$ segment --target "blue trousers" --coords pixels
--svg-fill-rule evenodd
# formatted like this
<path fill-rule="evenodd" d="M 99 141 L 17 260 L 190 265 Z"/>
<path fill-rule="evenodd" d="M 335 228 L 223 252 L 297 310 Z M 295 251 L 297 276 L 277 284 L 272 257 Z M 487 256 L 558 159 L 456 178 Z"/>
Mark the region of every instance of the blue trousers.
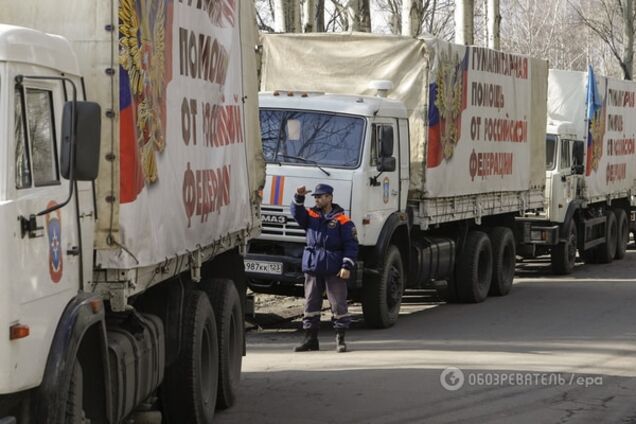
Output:
<path fill-rule="evenodd" d="M 305 300 L 303 323 L 303 329 L 310 329 L 319 328 L 323 298 L 323 293 L 326 292 L 330 305 L 333 316 L 334 328 L 339 329 L 345 329 L 349 328 L 351 318 L 348 312 L 347 295 L 347 281 L 340 278 L 335 275 L 316 275 L 306 273 L 304 286 Z"/>

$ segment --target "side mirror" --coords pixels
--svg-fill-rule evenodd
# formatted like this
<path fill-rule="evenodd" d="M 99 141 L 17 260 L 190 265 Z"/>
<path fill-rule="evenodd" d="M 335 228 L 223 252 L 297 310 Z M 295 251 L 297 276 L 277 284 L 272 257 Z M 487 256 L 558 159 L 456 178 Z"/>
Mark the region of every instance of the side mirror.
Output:
<path fill-rule="evenodd" d="M 92 181 L 97 178 L 99 165 L 101 122 L 101 108 L 96 102 L 67 102 L 64 106 L 62 122 L 61 167 L 61 174 L 65 179 L 69 179 L 71 174 L 71 166 L 73 166 L 73 179 L 80 181 Z M 71 148 L 74 143 L 75 151 L 74 163 L 71 163 Z M 72 124 L 73 120 L 75 124 L 75 141 L 73 142 L 73 131 Z"/>
<path fill-rule="evenodd" d="M 379 136 L 380 136 L 379 141 L 380 141 L 379 146 L 379 156 L 382 158 L 388 158 L 393 156 L 394 144 L 393 128 L 390 126 L 382 126 Z"/>
<path fill-rule="evenodd" d="M 572 150 L 572 162 L 573 164 L 571 168 L 573 174 L 578 175 L 584 175 L 585 151 L 585 142 L 578 140 L 574 142 Z"/>
<path fill-rule="evenodd" d="M 395 171 L 396 167 L 396 161 L 395 157 L 380 157 L 376 168 L 378 172 L 391 172 Z"/>
<path fill-rule="evenodd" d="M 573 175 L 583 175 L 584 173 L 584 165 L 572 165 L 571 170 Z"/>

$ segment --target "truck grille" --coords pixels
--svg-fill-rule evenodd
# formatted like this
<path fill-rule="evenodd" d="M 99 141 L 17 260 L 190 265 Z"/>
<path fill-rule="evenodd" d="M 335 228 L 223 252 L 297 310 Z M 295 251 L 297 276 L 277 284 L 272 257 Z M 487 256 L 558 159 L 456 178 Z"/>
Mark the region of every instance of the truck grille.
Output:
<path fill-rule="evenodd" d="M 261 238 L 266 239 L 272 236 L 278 238 L 285 237 L 291 240 L 305 241 L 305 232 L 291 216 L 288 207 L 262 206 L 261 208 L 262 226 L 262 233 Z"/>

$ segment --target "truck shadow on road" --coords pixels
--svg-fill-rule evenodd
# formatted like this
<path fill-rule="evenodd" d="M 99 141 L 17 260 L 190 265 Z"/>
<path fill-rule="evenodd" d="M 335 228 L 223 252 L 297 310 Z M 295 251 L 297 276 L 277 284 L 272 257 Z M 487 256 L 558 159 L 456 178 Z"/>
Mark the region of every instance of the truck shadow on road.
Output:
<path fill-rule="evenodd" d="M 324 321 L 321 330 L 321 352 L 292 353 L 293 346 L 302 338 L 298 318 L 248 333 L 248 355 L 245 359 L 242 387 L 237 407 L 219 415 L 218 423 L 253 422 L 266 423 L 424 423 L 469 422 L 525 423 L 548 422 L 636 422 L 636 413 L 632 401 L 636 384 L 636 252 L 630 251 L 626 260 L 605 265 L 578 266 L 572 275 L 557 277 L 527 273 L 517 277 L 512 291 L 507 297 L 492 297 L 480 304 L 441 304 L 424 291 L 407 296 L 400 318 L 394 327 L 382 330 L 365 328 L 359 306 L 353 305 L 354 323 L 347 336 L 350 353 L 335 354 L 335 342 L 329 321 Z M 464 385 L 457 391 L 445 389 L 441 383 L 442 372 L 454 366 L 463 372 Z M 501 381 L 503 375 L 521 379 L 521 384 Z"/>
<path fill-rule="evenodd" d="M 629 399 L 636 387 L 636 379 L 594 374 L 566 373 L 542 373 L 522 370 L 468 368 L 453 370 L 438 367 L 422 368 L 396 368 L 378 368 L 293 370 L 245 373 L 236 407 L 215 416 L 215 422 L 223 424 L 253 422 L 264 424 L 286 422 L 301 424 L 332 423 L 380 423 L 384 424 L 419 423 L 492 423 L 633 422 L 636 412 Z"/>
<path fill-rule="evenodd" d="M 354 321 L 347 337 L 352 351 L 394 351 L 417 350 L 427 351 L 516 353 L 538 357 L 570 353 L 581 355 L 630 355 L 636 357 L 636 307 L 636 278 L 599 278 L 603 273 L 601 269 L 579 276 L 578 271 L 568 277 L 550 278 L 518 279 L 509 295 L 505 297 L 492 297 L 480 304 L 444 304 L 419 296 L 404 305 L 402 314 L 394 327 L 384 330 L 366 329 L 359 306 L 352 307 Z M 302 336 L 299 319 L 281 322 L 263 330 L 248 332 L 248 352 L 290 351 Z M 327 311 L 323 316 L 320 338 L 326 340 L 325 349 L 333 349 L 333 332 L 329 322 L 324 320 L 330 315 Z M 633 366 L 636 372 L 636 359 Z"/>

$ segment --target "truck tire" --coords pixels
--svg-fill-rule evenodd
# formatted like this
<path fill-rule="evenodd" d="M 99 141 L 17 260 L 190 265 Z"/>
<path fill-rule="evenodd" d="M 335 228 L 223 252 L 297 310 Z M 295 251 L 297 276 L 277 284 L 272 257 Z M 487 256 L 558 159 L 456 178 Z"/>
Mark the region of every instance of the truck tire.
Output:
<path fill-rule="evenodd" d="M 516 252 L 514 235 L 510 229 L 506 227 L 496 227 L 489 233 L 493 254 L 493 267 L 491 284 L 489 294 L 493 296 L 504 296 L 508 294 L 512 287 L 515 272 Z"/>
<path fill-rule="evenodd" d="M 551 266 L 553 274 L 562 275 L 566 275 L 571 273 L 575 266 L 577 247 L 577 229 L 574 221 L 570 220 L 564 230 L 566 242 L 560 242 L 551 249 Z"/>
<path fill-rule="evenodd" d="M 74 363 L 67 396 L 65 420 L 63 421 L 68 424 L 89 424 L 90 420 L 86 418 L 84 409 L 83 408 L 83 372 L 82 367 L 77 358 Z"/>
<path fill-rule="evenodd" d="M 218 335 L 219 357 L 219 377 L 216 409 L 227 409 L 235 403 L 236 395 L 240 381 L 244 335 L 244 318 L 239 295 L 232 280 L 219 278 L 211 278 L 201 282 L 201 287 L 206 293 L 214 310 Z"/>
<path fill-rule="evenodd" d="M 217 398 L 218 369 L 219 359 L 217 340 L 217 332 L 213 310 L 206 295 L 202 291 L 193 290 L 188 293 L 183 306 L 184 314 L 182 324 L 181 350 L 178 359 L 166 370 L 165 379 L 161 386 L 161 394 L 164 417 L 168 423 L 183 423 L 202 424 L 212 422 Z"/>
<path fill-rule="evenodd" d="M 459 299 L 462 303 L 478 303 L 485 300 L 489 292 L 492 279 L 493 267 L 493 254 L 490 240 L 484 232 L 478 231 L 470 231 L 467 237 L 464 248 L 458 259 L 458 263 L 456 273 L 456 281 Z"/>
<path fill-rule="evenodd" d="M 629 228 L 629 224 L 625 210 L 616 207 L 613 211 L 616 217 L 617 223 L 617 244 L 615 256 L 614 258 L 619 260 L 624 258 L 629 240 L 630 235 Z"/>
<path fill-rule="evenodd" d="M 387 250 L 382 268 L 378 276 L 365 281 L 363 288 L 362 301 L 363 316 L 367 325 L 373 328 L 387 328 L 393 326 L 398 319 L 404 287 L 404 273 L 403 264 L 400 251 L 396 246 L 390 245 Z"/>
<path fill-rule="evenodd" d="M 606 240 L 603 244 L 599 245 L 596 254 L 599 263 L 611 263 L 616 254 L 617 241 L 618 237 L 618 231 L 616 217 L 614 213 L 609 210 L 606 219 Z"/>

